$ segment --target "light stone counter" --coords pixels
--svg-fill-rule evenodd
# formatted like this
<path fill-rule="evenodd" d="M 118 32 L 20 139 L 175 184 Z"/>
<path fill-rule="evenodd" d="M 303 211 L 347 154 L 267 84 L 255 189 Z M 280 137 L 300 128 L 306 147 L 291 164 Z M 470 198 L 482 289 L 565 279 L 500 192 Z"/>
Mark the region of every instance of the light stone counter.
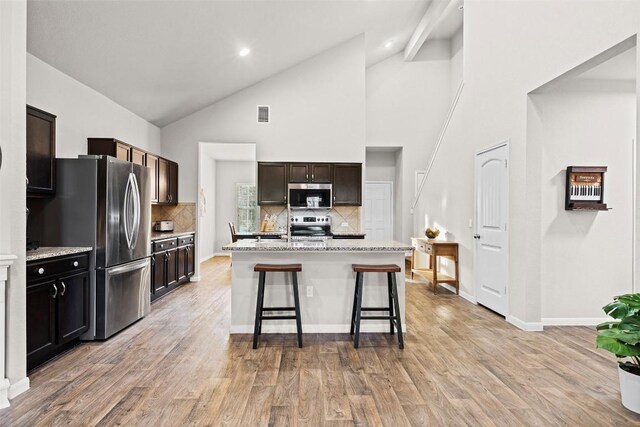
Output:
<path fill-rule="evenodd" d="M 259 242 L 255 241 L 240 241 L 223 246 L 223 250 L 235 252 L 402 252 L 411 251 L 413 246 L 395 241 L 387 241 L 350 239 L 329 239 L 326 241 L 294 241 L 290 242 L 282 241 L 274 241 L 264 240 Z"/>
<path fill-rule="evenodd" d="M 52 258 L 62 256 L 88 252 L 92 251 L 94 249 L 91 247 L 41 247 L 34 250 L 27 251 L 26 261 L 28 262 L 38 260 Z"/>
<path fill-rule="evenodd" d="M 253 333 L 257 291 L 258 274 L 252 270 L 257 263 L 285 264 L 300 263 L 303 271 L 298 274 L 299 290 L 303 333 L 349 333 L 355 282 L 355 275 L 352 270 L 352 264 L 397 264 L 402 271 L 396 274 L 401 314 L 405 330 L 405 252 L 412 249 L 410 245 L 393 241 L 345 240 L 329 240 L 325 242 L 309 242 L 239 241 L 222 249 L 233 252 L 231 299 L 231 333 Z M 283 273 L 267 273 L 266 282 L 265 307 L 281 306 L 293 306 L 291 275 Z M 363 306 L 386 306 L 388 302 L 386 274 L 365 273 L 363 299 Z M 274 320 L 263 323 L 263 333 L 295 333 L 295 320 Z M 361 332 L 389 332 L 389 321 L 362 321 Z"/>

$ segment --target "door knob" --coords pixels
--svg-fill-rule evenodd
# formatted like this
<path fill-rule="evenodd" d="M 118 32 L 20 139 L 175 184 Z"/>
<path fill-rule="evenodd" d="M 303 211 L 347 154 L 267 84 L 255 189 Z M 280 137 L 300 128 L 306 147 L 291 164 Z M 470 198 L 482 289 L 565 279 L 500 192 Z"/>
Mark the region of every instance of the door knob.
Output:
<path fill-rule="evenodd" d="M 482 237 L 478 234 L 476 234 L 472 237 L 475 239 L 479 239 Z"/>

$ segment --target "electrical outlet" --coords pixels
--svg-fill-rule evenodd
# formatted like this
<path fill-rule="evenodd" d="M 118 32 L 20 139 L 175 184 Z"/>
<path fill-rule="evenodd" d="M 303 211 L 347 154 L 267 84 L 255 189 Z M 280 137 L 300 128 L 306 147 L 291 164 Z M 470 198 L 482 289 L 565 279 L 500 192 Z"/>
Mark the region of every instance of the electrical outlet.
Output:
<path fill-rule="evenodd" d="M 313 286 L 307 286 L 307 290 L 306 295 L 308 297 L 313 297 Z"/>

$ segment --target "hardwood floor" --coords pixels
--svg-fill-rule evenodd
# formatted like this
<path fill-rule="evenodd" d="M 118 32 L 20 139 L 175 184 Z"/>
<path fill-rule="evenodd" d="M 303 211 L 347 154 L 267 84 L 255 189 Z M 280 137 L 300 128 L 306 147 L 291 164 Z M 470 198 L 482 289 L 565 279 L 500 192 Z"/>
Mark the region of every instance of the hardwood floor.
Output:
<path fill-rule="evenodd" d="M 243 425 L 382 425 L 386 426 L 423 425 L 495 425 L 499 426 L 538 425 L 640 425 L 640 417 L 620 406 L 617 373 L 613 357 L 594 348 L 594 329 L 583 327 L 548 328 L 542 333 L 524 333 L 491 312 L 450 294 L 433 295 L 426 285 L 407 281 L 407 325 L 404 351 L 399 350 L 395 339 L 383 334 L 361 334 L 361 349 L 355 350 L 347 334 L 325 335 L 305 334 L 304 349 L 297 349 L 295 335 L 263 335 L 258 350 L 251 350 L 251 335 L 229 335 L 230 299 L 230 271 L 228 258 L 215 258 L 202 265 L 202 282 L 186 285 L 154 304 L 148 317 L 104 343 L 90 343 L 79 346 L 30 374 L 31 390 L 13 400 L 10 408 L 0 411 L 0 425 L 22 426 L 43 425 L 121 425 L 134 426 Z"/>

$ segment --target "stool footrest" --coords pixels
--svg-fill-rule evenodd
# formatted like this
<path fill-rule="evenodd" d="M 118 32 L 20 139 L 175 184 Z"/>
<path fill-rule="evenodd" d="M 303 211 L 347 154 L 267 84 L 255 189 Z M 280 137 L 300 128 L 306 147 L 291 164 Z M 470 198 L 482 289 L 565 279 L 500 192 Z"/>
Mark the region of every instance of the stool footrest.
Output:
<path fill-rule="evenodd" d="M 363 307 L 362 306 L 361 311 L 390 311 L 389 308 L 390 307 Z"/>
<path fill-rule="evenodd" d="M 296 316 L 294 315 L 290 315 L 292 316 L 260 316 L 260 319 L 263 320 L 287 320 L 296 319 Z"/>
<path fill-rule="evenodd" d="M 361 316 L 360 319 L 363 320 L 394 320 L 395 323 L 395 316 Z"/>
<path fill-rule="evenodd" d="M 266 307 L 261 309 L 263 310 L 261 311 L 282 311 L 295 310 L 295 307 Z"/>

